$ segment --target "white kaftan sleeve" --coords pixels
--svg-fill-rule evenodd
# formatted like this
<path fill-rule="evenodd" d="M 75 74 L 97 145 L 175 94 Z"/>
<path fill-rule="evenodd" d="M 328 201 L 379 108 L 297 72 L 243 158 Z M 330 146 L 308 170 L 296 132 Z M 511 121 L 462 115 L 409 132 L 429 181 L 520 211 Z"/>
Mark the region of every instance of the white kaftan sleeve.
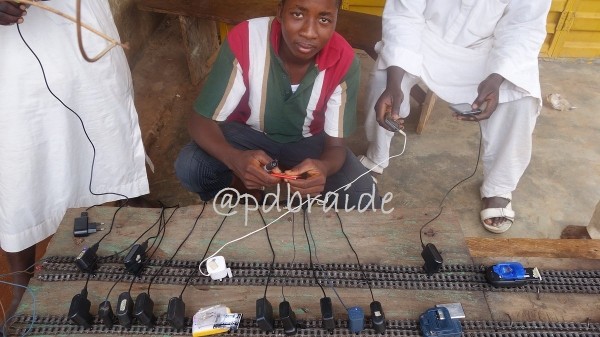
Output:
<path fill-rule="evenodd" d="M 525 90 L 534 97 L 540 98 L 538 59 L 539 52 L 546 35 L 546 19 L 552 0 L 536 0 L 534 1 L 511 1 L 498 23 L 494 32 L 494 46 L 490 52 L 487 67 L 488 74 L 497 73 L 515 85 Z"/>
<path fill-rule="evenodd" d="M 414 75 L 420 76 L 422 64 L 421 44 L 422 34 L 425 27 L 424 13 L 426 6 L 426 0 L 387 0 L 384 8 L 382 28 L 382 41 L 376 46 L 379 56 L 377 67 L 382 70 L 392 66 L 397 66 Z"/>

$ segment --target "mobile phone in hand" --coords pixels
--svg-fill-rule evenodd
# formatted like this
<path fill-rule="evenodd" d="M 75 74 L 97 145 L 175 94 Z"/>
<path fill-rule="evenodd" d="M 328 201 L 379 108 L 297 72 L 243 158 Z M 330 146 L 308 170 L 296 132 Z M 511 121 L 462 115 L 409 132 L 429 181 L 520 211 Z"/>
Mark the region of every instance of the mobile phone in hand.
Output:
<path fill-rule="evenodd" d="M 401 132 L 401 129 L 398 123 L 395 121 L 387 117 L 386 117 L 384 121 L 386 125 L 390 128 L 395 132 Z"/>
<path fill-rule="evenodd" d="M 295 180 L 300 178 L 302 176 L 298 175 L 288 175 L 280 173 L 270 172 L 270 175 L 274 177 L 283 178 L 281 179 Z"/>
<path fill-rule="evenodd" d="M 462 103 L 458 104 L 450 104 L 449 107 L 452 111 L 460 115 L 476 115 L 482 113 L 481 109 L 473 109 L 471 105 L 472 104 L 465 103 Z"/>

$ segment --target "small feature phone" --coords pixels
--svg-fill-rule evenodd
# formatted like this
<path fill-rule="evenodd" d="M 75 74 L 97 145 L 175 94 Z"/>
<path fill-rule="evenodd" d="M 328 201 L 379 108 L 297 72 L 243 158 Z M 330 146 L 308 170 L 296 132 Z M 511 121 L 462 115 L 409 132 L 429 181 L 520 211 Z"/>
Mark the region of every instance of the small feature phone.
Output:
<path fill-rule="evenodd" d="M 386 117 L 384 121 L 386 125 L 390 128 L 395 132 L 401 132 L 401 129 L 398 123 L 392 119 L 388 117 Z"/>
<path fill-rule="evenodd" d="M 288 175 L 280 173 L 270 172 L 270 175 L 274 177 L 285 179 L 292 180 L 300 179 L 302 177 L 298 175 Z"/>
<path fill-rule="evenodd" d="M 473 109 L 471 105 L 472 104 L 465 103 L 462 103 L 458 104 L 450 104 L 449 107 L 452 111 L 460 115 L 476 115 L 482 113 L 481 109 Z"/>

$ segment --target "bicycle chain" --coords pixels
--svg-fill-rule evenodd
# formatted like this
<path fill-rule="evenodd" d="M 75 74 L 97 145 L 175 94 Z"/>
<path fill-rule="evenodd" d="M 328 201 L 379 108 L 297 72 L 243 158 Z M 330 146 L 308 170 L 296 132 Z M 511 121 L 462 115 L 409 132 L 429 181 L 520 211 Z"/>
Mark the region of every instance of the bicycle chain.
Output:
<path fill-rule="evenodd" d="M 358 264 L 314 264 L 314 272 L 307 263 L 274 263 L 272 270 L 269 262 L 232 262 L 227 265 L 232 271 L 233 277 L 220 280 L 218 285 L 245 286 L 264 286 L 269 272 L 271 272 L 271 284 L 277 286 L 317 286 L 313 272 L 322 285 L 351 288 L 365 288 L 369 286 L 380 289 L 494 291 L 549 293 L 571 293 L 600 294 L 600 271 L 590 270 L 574 270 L 570 271 L 558 270 L 541 271 L 542 280 L 516 288 L 494 288 L 486 282 L 484 275 L 485 267 L 473 265 L 444 265 L 439 273 L 429 276 L 423 273 L 422 268 L 412 266 L 365 265 L 361 268 Z M 191 275 L 190 285 L 210 285 L 216 282 L 208 277 L 196 277 L 198 262 L 178 260 L 173 261 L 163 260 L 149 260 L 144 269 L 136 279 L 137 283 L 149 283 L 153 277 L 153 283 L 164 284 L 185 284 Z M 43 267 L 38 274 L 38 279 L 49 282 L 83 280 L 88 276 L 75 266 L 73 257 L 50 257 L 45 259 Z M 111 257 L 104 259 L 91 280 L 113 282 L 122 277 L 122 281 L 131 281 L 134 276 L 126 272 L 121 258 Z M 155 275 L 159 268 L 161 273 Z"/>

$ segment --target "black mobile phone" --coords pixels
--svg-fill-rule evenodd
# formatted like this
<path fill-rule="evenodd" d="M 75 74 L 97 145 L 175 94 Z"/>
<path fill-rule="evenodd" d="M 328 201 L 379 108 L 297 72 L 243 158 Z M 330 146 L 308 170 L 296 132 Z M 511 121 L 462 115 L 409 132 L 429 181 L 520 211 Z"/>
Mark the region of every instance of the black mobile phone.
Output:
<path fill-rule="evenodd" d="M 476 115 L 482 112 L 481 109 L 473 109 L 471 105 L 472 104 L 465 103 L 462 103 L 458 104 L 450 104 L 449 107 L 452 111 L 460 115 Z"/>
<path fill-rule="evenodd" d="M 391 128 L 394 132 L 400 132 L 401 130 L 401 129 L 398 123 L 395 121 L 387 117 L 386 117 L 384 121 L 387 126 Z"/>

